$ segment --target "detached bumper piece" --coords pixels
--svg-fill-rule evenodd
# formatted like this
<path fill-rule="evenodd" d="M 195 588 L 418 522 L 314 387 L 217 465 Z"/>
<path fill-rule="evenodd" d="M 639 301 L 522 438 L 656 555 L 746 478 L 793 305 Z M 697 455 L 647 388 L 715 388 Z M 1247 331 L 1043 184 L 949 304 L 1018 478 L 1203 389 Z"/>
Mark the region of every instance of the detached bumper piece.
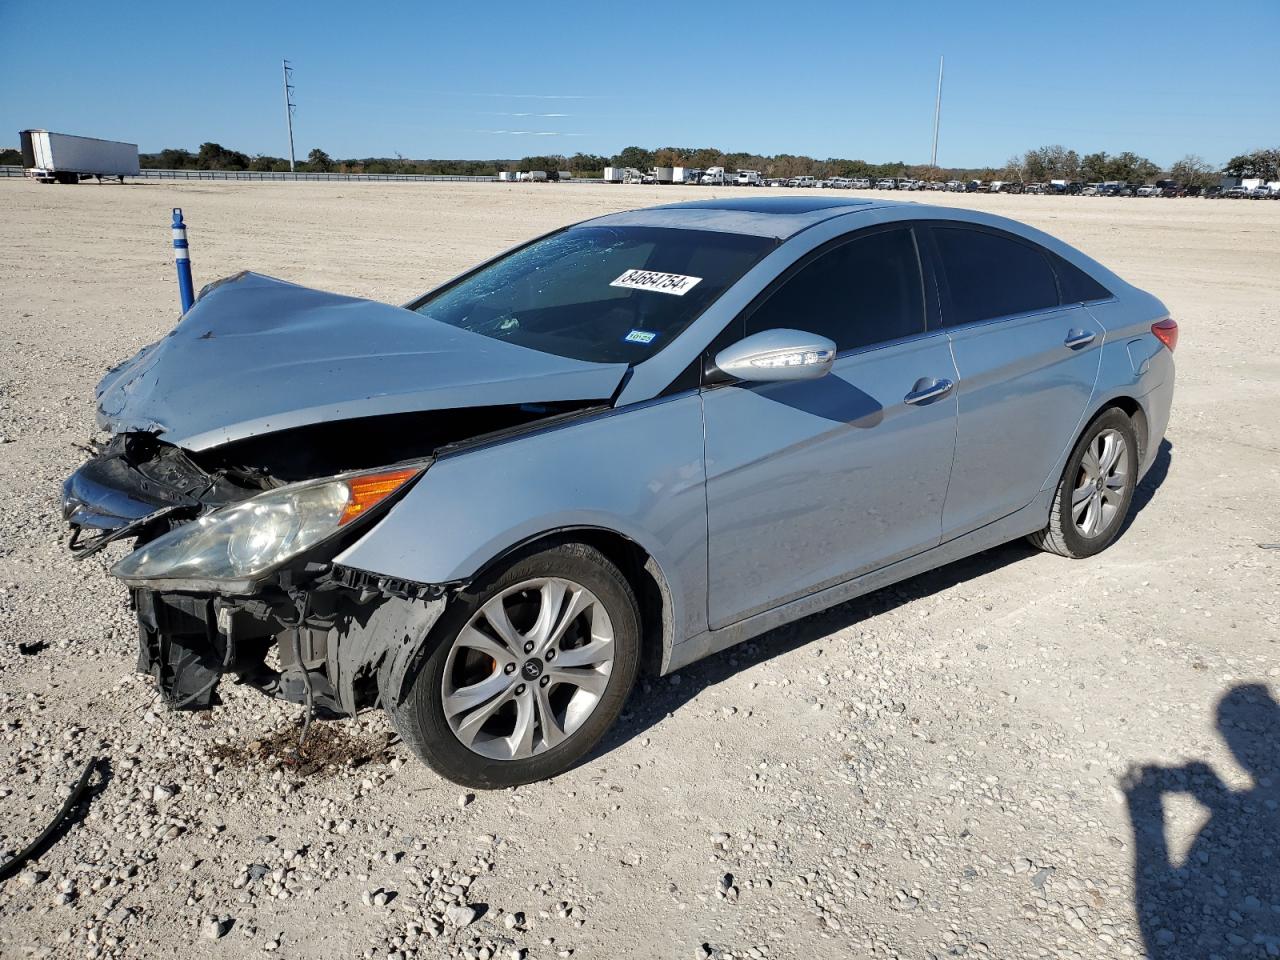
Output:
<path fill-rule="evenodd" d="M 63 489 L 63 515 L 73 531 L 68 545 L 79 560 L 118 540 L 136 536 L 142 542 L 171 528 L 176 523 L 191 519 L 207 508 L 227 504 L 262 491 L 251 476 L 240 477 L 248 486 L 231 482 L 225 473 L 212 473 L 201 468 L 181 449 L 165 444 L 148 434 L 123 434 L 93 448 L 95 456 L 80 467 L 65 481 Z"/>

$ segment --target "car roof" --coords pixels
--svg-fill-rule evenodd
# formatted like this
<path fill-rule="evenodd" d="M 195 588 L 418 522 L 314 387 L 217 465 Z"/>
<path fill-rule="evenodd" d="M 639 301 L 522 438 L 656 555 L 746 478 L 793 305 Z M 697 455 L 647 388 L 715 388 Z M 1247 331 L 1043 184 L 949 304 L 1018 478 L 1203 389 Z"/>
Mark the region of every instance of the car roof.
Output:
<path fill-rule="evenodd" d="M 819 195 L 795 197 L 738 197 L 703 200 L 657 206 L 607 215 L 587 222 L 594 226 L 642 226 L 714 231 L 786 239 L 809 227 L 834 217 L 895 204 L 890 201 L 843 198 Z"/>

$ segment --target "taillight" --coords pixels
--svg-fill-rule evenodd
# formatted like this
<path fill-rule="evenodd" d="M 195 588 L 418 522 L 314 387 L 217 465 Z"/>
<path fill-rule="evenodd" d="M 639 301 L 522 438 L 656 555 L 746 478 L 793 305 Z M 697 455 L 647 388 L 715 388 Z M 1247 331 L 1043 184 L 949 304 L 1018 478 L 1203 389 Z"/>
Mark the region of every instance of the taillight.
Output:
<path fill-rule="evenodd" d="M 1175 350 L 1178 340 L 1178 324 L 1171 317 L 1152 324 L 1151 331 L 1171 352 Z"/>

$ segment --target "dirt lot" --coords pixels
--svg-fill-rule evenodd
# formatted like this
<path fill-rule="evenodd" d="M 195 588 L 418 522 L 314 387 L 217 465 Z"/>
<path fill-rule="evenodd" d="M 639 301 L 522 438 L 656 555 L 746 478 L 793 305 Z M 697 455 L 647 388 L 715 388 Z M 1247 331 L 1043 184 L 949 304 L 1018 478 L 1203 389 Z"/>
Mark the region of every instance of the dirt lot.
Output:
<path fill-rule="evenodd" d="M 36 864 L 0 885 L 0 956 L 572 957 L 1257 957 L 1280 955 L 1280 642 L 1280 548 L 1280 466 L 1280 203 L 917 195 L 922 202 L 961 202 L 1019 218 L 1061 236 L 1164 299 L 1181 325 L 1174 413 L 1163 455 L 1138 495 L 1139 512 L 1118 544 L 1094 561 L 1070 562 L 1013 544 L 836 609 L 638 689 L 622 725 L 592 760 L 554 782 L 471 797 L 415 763 L 376 716 L 329 726 L 320 739 L 328 764 L 283 769 L 275 755 L 299 711 L 225 685 L 226 706 L 207 715 L 165 714 L 146 680 L 135 676 L 132 619 L 102 557 L 75 563 L 63 549 L 58 490 L 93 428 L 92 387 L 107 366 L 163 334 L 177 319 L 167 211 L 186 209 L 197 285 L 244 268 L 396 303 L 482 258 L 545 229 L 608 210 L 713 194 L 710 189 L 490 184 L 166 184 L 54 187 L 3 180 L 0 194 L 0 670 L 0 860 L 40 831 L 90 756 L 109 758 L 86 813 Z"/>

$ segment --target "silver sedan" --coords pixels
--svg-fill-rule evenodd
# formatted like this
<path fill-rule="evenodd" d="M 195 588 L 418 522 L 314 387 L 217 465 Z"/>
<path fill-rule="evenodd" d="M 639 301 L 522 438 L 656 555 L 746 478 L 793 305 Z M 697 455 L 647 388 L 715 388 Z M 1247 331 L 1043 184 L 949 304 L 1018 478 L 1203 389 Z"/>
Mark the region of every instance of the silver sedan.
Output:
<path fill-rule="evenodd" d="M 210 708 L 227 673 L 323 718 L 383 707 L 411 749 L 448 779 L 478 787 L 503 787 L 551 776 L 582 760 L 619 715 L 643 666 L 661 675 L 812 612 L 1018 537 L 1073 559 L 1096 555 L 1122 532 L 1137 482 L 1153 462 L 1170 414 L 1177 327 L 1162 304 L 1075 249 L 1030 227 L 986 214 L 885 201 L 799 197 L 700 201 L 602 216 L 521 245 L 401 307 L 319 292 L 248 272 L 209 286 L 171 334 L 111 371 L 97 389 L 103 443 L 65 485 L 64 510 L 81 556 L 133 538 L 110 572 L 128 586 L 140 625 L 140 662 L 173 708 Z"/>

